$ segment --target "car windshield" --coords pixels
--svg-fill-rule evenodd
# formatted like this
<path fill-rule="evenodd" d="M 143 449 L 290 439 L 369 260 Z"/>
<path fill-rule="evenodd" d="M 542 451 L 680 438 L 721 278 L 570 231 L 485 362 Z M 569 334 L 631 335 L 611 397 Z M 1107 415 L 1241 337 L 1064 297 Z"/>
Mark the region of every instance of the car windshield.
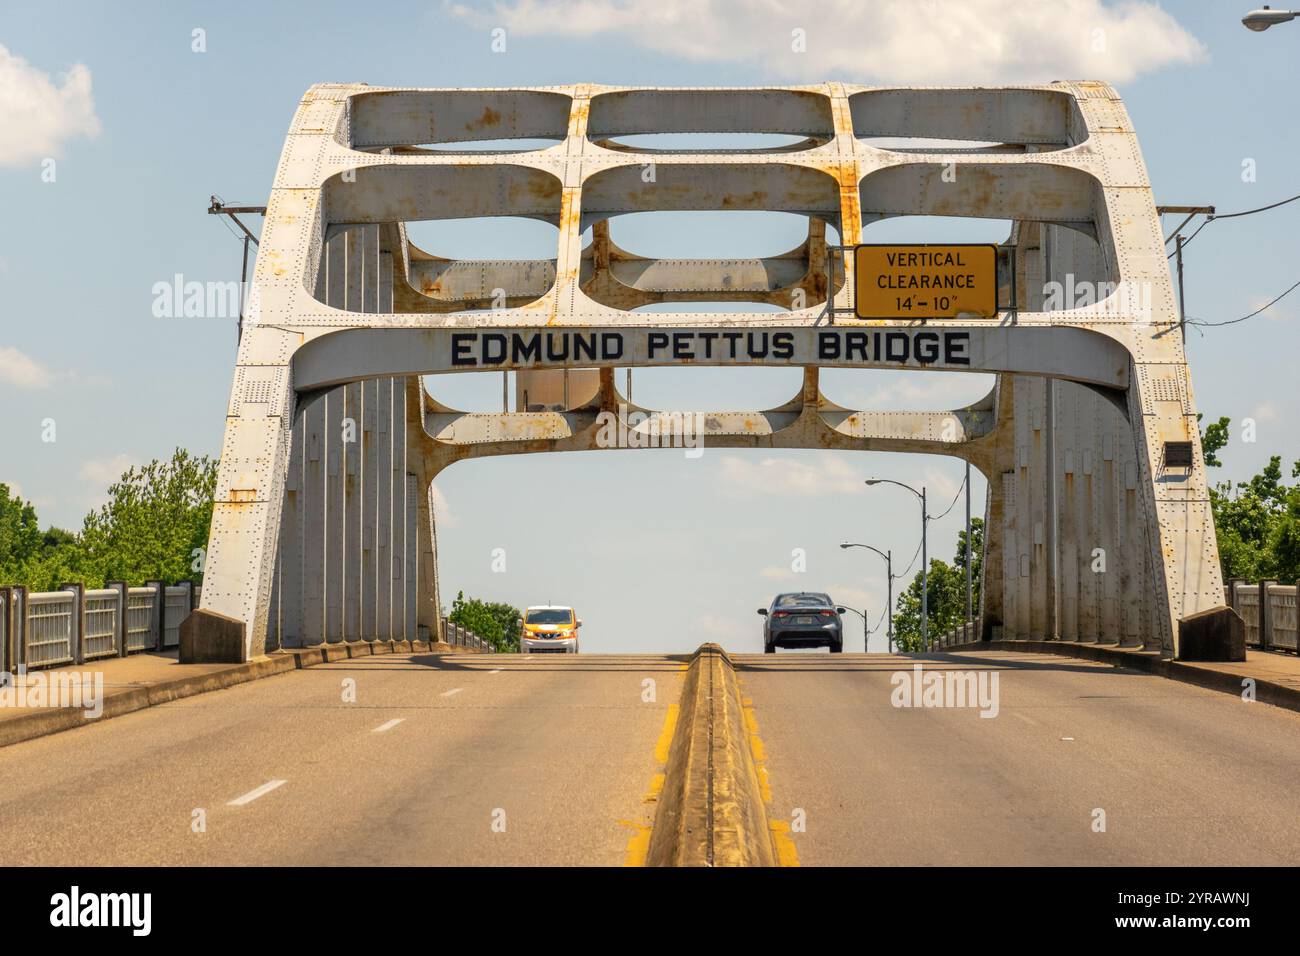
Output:
<path fill-rule="evenodd" d="M 569 624 L 572 619 L 572 611 L 568 609 L 532 609 L 527 612 L 526 622 L 530 624 Z"/>
<path fill-rule="evenodd" d="M 829 597 L 823 594 L 809 594 L 802 593 L 781 595 L 777 598 L 776 606 L 781 608 L 798 607 L 825 607 L 831 604 Z"/>

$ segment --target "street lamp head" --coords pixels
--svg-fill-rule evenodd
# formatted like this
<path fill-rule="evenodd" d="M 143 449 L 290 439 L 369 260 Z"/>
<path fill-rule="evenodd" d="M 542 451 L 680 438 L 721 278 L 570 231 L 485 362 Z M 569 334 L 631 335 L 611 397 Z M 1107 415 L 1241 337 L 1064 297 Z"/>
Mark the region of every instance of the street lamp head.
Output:
<path fill-rule="evenodd" d="M 1242 24 L 1252 31 L 1261 32 L 1276 24 L 1287 22 L 1297 17 L 1297 13 L 1285 10 L 1274 10 L 1267 5 L 1263 7 L 1252 11 L 1242 18 Z"/>
<path fill-rule="evenodd" d="M 851 545 L 847 543 L 843 543 L 839 546 L 843 549 L 848 549 Z"/>
<path fill-rule="evenodd" d="M 864 483 L 870 486 L 879 484 L 882 481 L 879 479 L 867 479 Z"/>

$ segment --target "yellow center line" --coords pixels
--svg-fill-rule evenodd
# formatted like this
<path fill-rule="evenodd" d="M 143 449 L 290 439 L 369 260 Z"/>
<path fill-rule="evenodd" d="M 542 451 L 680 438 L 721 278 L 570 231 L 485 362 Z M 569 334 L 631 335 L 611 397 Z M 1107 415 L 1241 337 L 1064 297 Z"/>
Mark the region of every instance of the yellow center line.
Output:
<path fill-rule="evenodd" d="M 667 762 L 679 715 L 679 705 L 675 703 L 667 708 L 660 736 L 655 745 L 654 756 L 657 769 L 653 775 L 643 802 L 649 805 L 656 805 L 667 779 L 663 767 Z M 653 826 L 634 821 L 620 820 L 620 824 L 633 830 L 626 847 L 624 865 L 628 867 L 641 867 L 645 865 Z"/>
<path fill-rule="evenodd" d="M 658 764 L 665 764 L 667 761 L 678 718 L 679 704 L 672 704 L 668 708 L 660 735 L 655 748 L 655 759 Z"/>
<path fill-rule="evenodd" d="M 742 711 L 749 739 L 749 743 L 758 777 L 761 797 L 770 810 L 772 795 L 770 784 L 770 774 L 766 764 L 767 752 L 759 732 L 759 727 L 752 699 L 745 696 L 742 700 Z M 789 822 L 784 820 L 769 820 L 773 847 L 780 867 L 799 867 L 800 863 L 794 842 L 790 834 L 791 830 Z"/>

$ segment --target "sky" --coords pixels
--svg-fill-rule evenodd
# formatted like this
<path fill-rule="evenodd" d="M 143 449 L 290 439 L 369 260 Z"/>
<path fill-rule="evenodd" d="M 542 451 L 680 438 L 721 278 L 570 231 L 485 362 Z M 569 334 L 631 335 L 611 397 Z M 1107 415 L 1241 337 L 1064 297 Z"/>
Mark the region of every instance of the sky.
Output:
<path fill-rule="evenodd" d="M 1300 86 L 1300 21 L 1253 34 L 1238 22 L 1250 1 L 1114 2 L 1099 0 L 825 0 L 816 4 L 766 0 L 513 0 L 496 4 L 388 2 L 380 15 L 350 3 L 4 3 L 0 15 L 0 257 L 0 478 L 35 504 L 42 521 L 76 529 L 126 466 L 168 456 L 177 445 L 214 456 L 220 447 L 236 340 L 233 320 L 154 317 L 155 283 L 238 279 L 241 245 L 220 218 L 204 213 L 212 193 L 231 203 L 264 204 L 288 124 L 303 92 L 316 81 L 440 87 L 594 83 L 696 86 L 811 82 L 977 84 L 1101 78 L 1117 84 L 1136 127 L 1158 204 L 1213 204 L 1221 213 L 1251 209 L 1300 193 L 1295 93 Z M 919 544 L 919 507 L 902 489 L 862 485 L 870 475 L 928 487 L 935 514 L 957 497 L 965 466 L 954 458 L 867 453 L 707 449 L 698 460 L 668 449 L 532 455 L 457 464 L 436 479 L 443 603 L 458 592 L 517 604 L 566 603 L 579 609 L 585 651 L 684 651 L 710 639 L 738 652 L 761 649 L 759 608 L 781 590 L 820 590 L 878 620 L 885 606 L 884 564 L 867 551 L 837 548 L 846 538 L 892 550 L 900 573 Z M 1246 323 L 1189 330 L 1188 351 L 1200 411 L 1234 419 L 1233 439 L 1211 480 L 1249 478 L 1274 454 L 1299 459 L 1300 291 Z M 1187 316 L 1204 321 L 1231 320 L 1259 308 L 1296 282 L 1300 201 L 1267 213 L 1211 223 L 1186 250 Z M 799 244 L 802 225 L 792 217 L 660 213 L 614 221 L 613 239 L 640 254 L 715 257 L 768 255 Z M 798 391 L 798 369 L 643 369 L 633 374 L 636 401 L 663 408 L 742 409 L 780 404 Z M 823 376 L 826 395 L 844 405 L 876 409 L 948 409 L 979 398 L 991 385 L 987 375 L 838 370 Z M 422 246 L 445 256 L 551 256 L 553 227 L 505 219 L 494 223 L 423 224 L 413 233 Z M 1001 241 L 1004 225 L 913 220 L 875 224 L 869 241 Z M 430 380 L 436 398 L 467 410 L 494 410 L 501 381 L 492 373 Z M 951 560 L 965 513 L 961 501 L 930 527 L 930 554 Z M 849 650 L 862 648 L 859 619 L 845 616 Z M 982 512 L 985 482 L 972 480 L 976 515 Z M 871 650 L 884 650 L 883 627 L 869 638 Z M 505 571 L 493 571 L 495 549 L 505 549 Z M 1240 426 L 1253 418 L 1255 442 Z"/>

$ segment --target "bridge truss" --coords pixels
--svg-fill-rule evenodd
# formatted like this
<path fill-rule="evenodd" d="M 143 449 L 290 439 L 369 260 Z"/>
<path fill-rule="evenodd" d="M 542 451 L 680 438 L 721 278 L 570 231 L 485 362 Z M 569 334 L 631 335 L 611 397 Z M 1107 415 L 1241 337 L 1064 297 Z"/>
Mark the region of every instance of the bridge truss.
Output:
<path fill-rule="evenodd" d="M 613 414 L 642 434 L 669 425 L 666 414 L 632 404 L 616 388 L 613 369 L 660 365 L 777 365 L 803 368 L 802 390 L 776 409 L 702 414 L 705 447 L 822 448 L 943 454 L 967 460 L 988 478 L 981 620 L 985 635 L 1121 642 L 1176 654 L 1180 618 L 1224 603 L 1194 401 L 1158 219 L 1136 137 L 1119 96 L 1103 82 L 1000 88 L 871 88 L 843 84 L 761 89 L 651 89 L 581 85 L 540 89 L 396 89 L 324 84 L 309 89 L 291 123 L 269 200 L 229 404 L 204 586 L 194 625 L 226 636 L 222 655 L 245 660 L 277 645 L 436 636 L 439 604 L 431 480 L 462 458 L 602 448 L 601 423 Z M 874 221 L 909 214 L 1007 219 L 1014 273 L 1001 301 L 1016 304 L 992 319 L 862 320 L 852 317 L 853 260 L 832 249 L 828 228 L 851 246 Z M 807 240 L 783 255 L 749 260 L 654 259 L 623 251 L 609 239 L 613 216 L 661 210 L 763 210 L 807 216 Z M 895 412 L 840 408 L 819 390 L 822 367 L 902 368 L 995 373 L 995 386 L 981 402 L 947 412 Z M 554 258 L 526 261 L 446 260 L 410 243 L 407 222 L 489 216 L 535 217 L 559 228 Z M 461 413 L 430 396 L 420 376 L 484 370 L 516 371 L 520 411 Z M 650 133 L 782 133 L 798 139 L 770 150 L 652 151 L 626 139 Z M 653 302 L 773 303 L 787 312 L 631 312 Z M 552 143 L 523 151 L 457 149 L 456 144 L 515 139 Z M 1051 301 L 1051 286 L 1096 290 L 1099 301 Z"/>

